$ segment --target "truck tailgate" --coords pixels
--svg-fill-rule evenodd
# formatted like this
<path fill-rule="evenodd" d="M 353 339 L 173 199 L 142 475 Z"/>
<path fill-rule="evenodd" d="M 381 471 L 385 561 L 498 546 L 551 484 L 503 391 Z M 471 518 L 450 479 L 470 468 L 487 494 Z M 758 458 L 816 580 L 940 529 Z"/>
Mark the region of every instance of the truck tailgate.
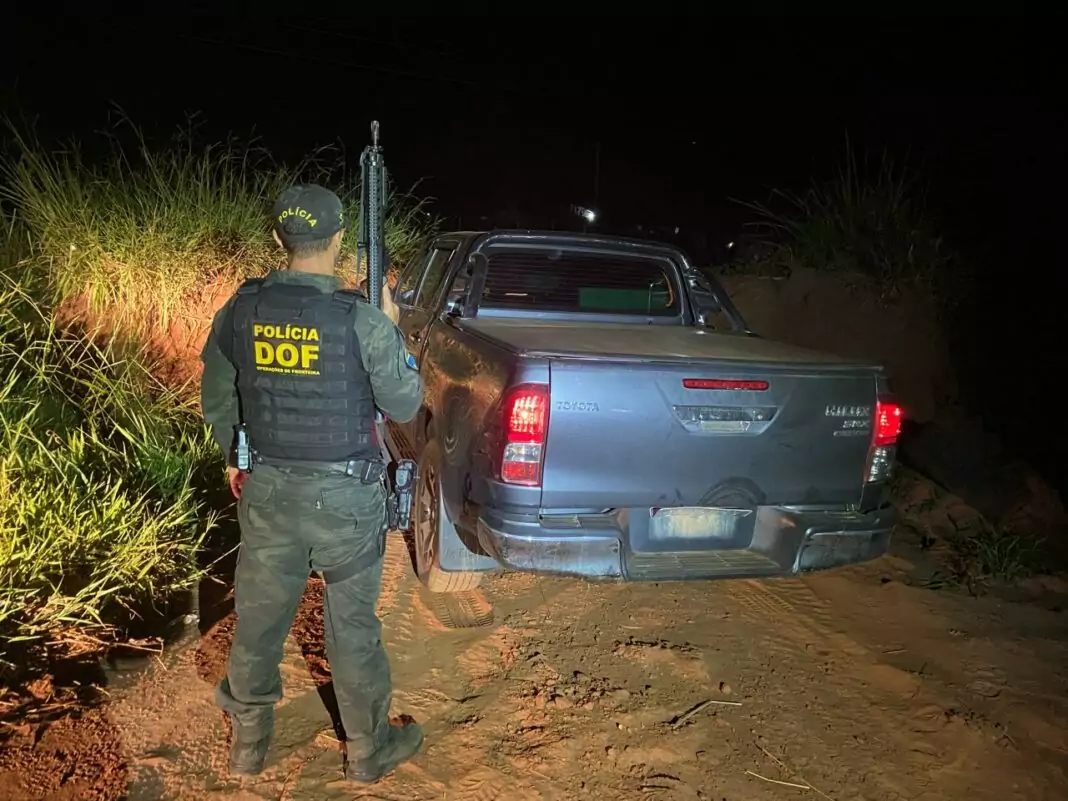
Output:
<path fill-rule="evenodd" d="M 526 357 L 547 359 L 550 368 L 551 398 L 541 497 L 543 509 L 789 504 L 842 505 L 861 501 L 875 410 L 877 366 L 760 338 L 681 326 L 576 323 L 488 318 L 464 322 L 474 331 Z"/>
<path fill-rule="evenodd" d="M 737 365 L 706 360 L 680 365 L 560 358 L 551 360 L 551 401 L 543 480 L 542 507 L 547 509 L 604 507 L 709 506 L 747 507 L 762 504 L 843 504 L 859 502 L 863 489 L 875 399 L 875 376 L 866 370 L 800 368 L 776 363 Z"/>

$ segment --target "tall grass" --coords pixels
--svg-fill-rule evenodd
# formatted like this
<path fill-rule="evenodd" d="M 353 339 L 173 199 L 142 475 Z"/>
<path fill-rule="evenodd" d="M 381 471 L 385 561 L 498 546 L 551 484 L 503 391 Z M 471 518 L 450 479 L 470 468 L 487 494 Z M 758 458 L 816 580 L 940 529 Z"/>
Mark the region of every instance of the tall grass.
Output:
<path fill-rule="evenodd" d="M 145 326 L 167 327 L 173 314 L 180 313 L 191 291 L 216 277 L 239 278 L 261 274 L 284 259 L 270 235 L 268 217 L 271 204 L 284 188 L 300 180 L 317 181 L 337 190 L 356 221 L 358 191 L 336 149 L 322 148 L 292 168 L 278 163 L 262 148 L 236 139 L 201 145 L 191 127 L 163 144 L 151 144 L 136 127 L 125 123 L 106 134 L 106 157 L 89 160 L 75 141 L 58 150 L 49 150 L 28 132 L 8 122 L 14 156 L 0 167 L 0 198 L 13 205 L 27 230 L 37 264 L 47 273 L 58 300 L 83 297 L 95 312 L 107 311 L 110 317 L 144 331 Z M 418 201 L 393 193 L 387 218 L 385 243 L 396 261 L 406 260 L 433 223 Z M 346 252 L 351 253 L 356 242 L 354 229 L 345 239 Z"/>
<path fill-rule="evenodd" d="M 10 274 L 0 275 L 0 641 L 52 638 L 86 629 L 99 629 L 125 611 L 189 585 L 197 574 L 196 551 L 214 519 L 197 501 L 190 479 L 219 458 L 195 412 L 153 381 L 135 361 L 118 358 L 111 347 L 60 333 L 50 315 L 27 294 Z"/>
<path fill-rule="evenodd" d="M 773 204 L 742 202 L 760 218 L 752 227 L 773 247 L 769 259 L 790 267 L 803 266 L 821 270 L 863 274 L 875 282 L 884 300 L 892 300 L 907 286 L 938 293 L 948 302 L 958 295 L 961 288 L 953 282 L 960 277 L 950 250 L 934 226 L 926 205 L 926 192 L 917 175 L 884 153 L 874 169 L 858 163 L 855 151 L 847 144 L 845 154 L 832 179 L 814 183 L 803 192 L 773 191 Z"/>
<path fill-rule="evenodd" d="M 92 341 L 58 330 L 51 310 L 36 299 L 48 292 L 48 278 L 33 261 L 17 258 L 28 239 L 13 218 L 0 216 L 4 234 L 0 238 L 0 660 L 7 663 L 21 645 L 77 639 L 87 632 L 97 637 L 108 633 L 111 624 L 126 621 L 198 579 L 197 550 L 215 518 L 195 497 L 191 477 L 221 462 L 194 410 L 182 405 L 175 394 L 155 382 L 136 361 L 137 350 L 115 348 L 108 342 Z"/>

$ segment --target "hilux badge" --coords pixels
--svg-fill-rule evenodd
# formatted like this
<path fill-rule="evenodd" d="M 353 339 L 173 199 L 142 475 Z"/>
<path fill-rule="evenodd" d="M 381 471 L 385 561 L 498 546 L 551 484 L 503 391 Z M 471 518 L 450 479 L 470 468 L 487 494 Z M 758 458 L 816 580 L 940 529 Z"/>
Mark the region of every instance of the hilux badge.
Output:
<path fill-rule="evenodd" d="M 837 418 L 852 418 L 869 417 L 871 414 L 871 406 L 842 405 L 827 405 L 825 409 L 825 416 Z"/>

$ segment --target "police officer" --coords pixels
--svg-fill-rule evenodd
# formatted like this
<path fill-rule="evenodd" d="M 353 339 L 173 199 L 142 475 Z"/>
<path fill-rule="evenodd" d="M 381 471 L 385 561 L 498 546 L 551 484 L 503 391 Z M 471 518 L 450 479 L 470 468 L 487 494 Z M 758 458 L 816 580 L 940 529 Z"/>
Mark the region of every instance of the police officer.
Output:
<path fill-rule="evenodd" d="M 253 775 L 263 770 L 273 729 L 273 709 L 283 694 L 278 667 L 286 638 L 311 569 L 320 573 L 325 581 L 324 614 L 326 646 L 346 741 L 348 778 L 372 783 L 420 750 L 423 732 L 417 724 L 392 725 L 388 717 L 392 693 L 390 669 L 376 612 L 381 582 L 387 520 L 384 468 L 374 426 L 375 406 L 394 420 L 411 421 L 421 406 L 423 386 L 397 326 L 398 314 L 388 287 L 383 287 L 381 312 L 357 293 L 341 290 L 335 271 L 347 222 L 339 197 L 318 185 L 299 185 L 284 191 L 273 208 L 273 234 L 288 254 L 288 268 L 246 281 L 215 317 L 203 351 L 202 412 L 217 444 L 229 458 L 230 487 L 237 498 L 241 538 L 235 581 L 236 626 L 225 678 L 217 689 L 216 700 L 233 722 L 230 772 Z M 250 473 L 237 469 L 235 429 L 242 424 L 253 454 Z"/>

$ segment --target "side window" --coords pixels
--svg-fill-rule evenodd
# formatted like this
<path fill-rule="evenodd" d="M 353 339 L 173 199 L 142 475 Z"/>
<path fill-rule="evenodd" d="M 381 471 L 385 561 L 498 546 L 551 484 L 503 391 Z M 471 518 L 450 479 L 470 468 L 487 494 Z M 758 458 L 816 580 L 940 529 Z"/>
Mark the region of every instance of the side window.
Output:
<path fill-rule="evenodd" d="M 455 246 L 436 247 L 432 252 L 420 287 L 413 305 L 419 308 L 429 309 L 437 302 Z"/>
<path fill-rule="evenodd" d="M 448 289 L 448 297 L 460 300 L 465 299 L 469 282 L 471 281 L 472 270 L 470 262 L 458 270 L 451 283 Z"/>
<path fill-rule="evenodd" d="M 394 296 L 397 303 L 409 306 L 413 304 L 415 294 L 415 290 L 427 264 L 427 258 L 433 254 L 425 251 L 416 258 L 412 260 L 398 281 Z"/>

